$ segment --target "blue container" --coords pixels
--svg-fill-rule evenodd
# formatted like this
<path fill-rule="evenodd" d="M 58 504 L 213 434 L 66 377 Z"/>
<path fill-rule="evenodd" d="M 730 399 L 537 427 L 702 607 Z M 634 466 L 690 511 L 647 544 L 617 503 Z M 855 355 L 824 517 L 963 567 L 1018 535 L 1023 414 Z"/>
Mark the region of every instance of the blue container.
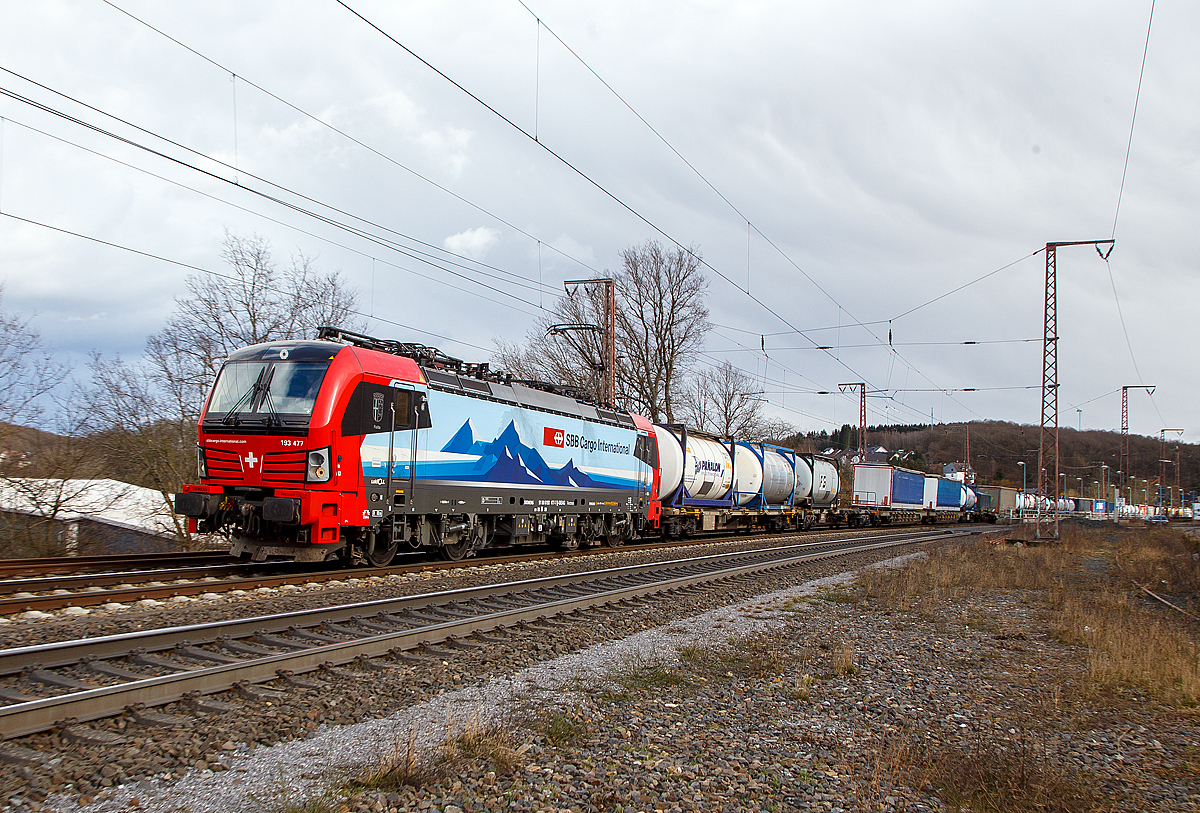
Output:
<path fill-rule="evenodd" d="M 962 484 L 957 481 L 944 479 L 939 479 L 938 483 L 937 500 L 937 507 L 942 508 L 958 508 L 961 503 L 961 494 Z"/>
<path fill-rule="evenodd" d="M 898 506 L 909 506 L 920 507 L 923 501 L 924 475 L 919 473 L 911 472 L 900 469 L 894 469 L 892 477 L 892 504 Z"/>

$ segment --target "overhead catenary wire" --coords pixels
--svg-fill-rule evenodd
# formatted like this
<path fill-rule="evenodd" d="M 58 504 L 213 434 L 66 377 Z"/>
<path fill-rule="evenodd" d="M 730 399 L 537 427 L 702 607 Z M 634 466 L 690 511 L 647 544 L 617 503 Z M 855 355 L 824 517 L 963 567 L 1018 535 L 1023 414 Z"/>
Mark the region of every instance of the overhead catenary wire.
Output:
<path fill-rule="evenodd" d="M 96 237 L 5 212 L 0 212 L 0 216 L 16 221 L 130 253 L 147 258 L 234 282 L 242 282 L 237 277 L 207 268 L 138 249 Z M 403 328 L 487 353 L 492 351 L 483 347 L 421 328 L 370 314 L 356 309 L 348 310 L 355 315 Z M 262 286 L 277 293 L 289 293 L 282 289 L 270 286 Z"/>
<path fill-rule="evenodd" d="M 237 76 L 242 82 L 317 124 L 342 137 L 455 199 L 531 240 L 545 242 L 536 236 L 494 212 L 456 192 L 320 117 L 307 111 L 296 104 L 272 92 L 242 75 Z M 101 0 L 107 5 L 222 71 L 233 73 L 231 69 L 109 0 Z M 550 250 L 598 275 L 602 273 L 586 262 L 549 243 L 545 243 Z"/>
<path fill-rule="evenodd" d="M 1044 341 L 1040 338 L 1026 338 L 1020 339 L 949 341 L 899 342 L 894 343 L 893 347 L 927 346 L 940 347 L 1032 343 Z M 799 351 L 828 350 L 835 349 L 833 346 L 789 346 L 787 347 L 772 347 L 766 348 L 769 352 L 778 351 Z M 712 352 L 741 352 L 762 353 L 757 349 L 738 346 L 738 348 L 721 348 L 712 350 Z M 836 349 L 843 350 L 848 349 L 877 348 L 878 344 L 872 343 L 838 345 Z"/>
<path fill-rule="evenodd" d="M 1137 116 L 1137 112 L 1147 59 L 1155 5 L 1155 0 L 1151 0 L 1144 46 L 1131 118 L 1129 133 L 1123 167 L 1110 238 L 1114 241 L 1127 174 Z"/>
<path fill-rule="evenodd" d="M 741 291 L 741 287 L 726 274 L 698 255 L 684 244 L 558 152 L 542 141 L 534 138 L 533 134 L 422 57 L 390 33 L 342 0 L 335 1 L 369 27 L 452 85 L 544 151 L 616 204 L 722 279 Z M 760 298 L 750 292 L 743 292 L 756 304 L 798 334 L 800 330 L 788 319 Z M 857 378 L 865 381 L 869 378 L 857 371 L 831 352 L 827 351 L 828 356 Z M 808 277 L 807 273 L 782 252 L 780 253 L 801 273 Z M 778 251 L 779 247 L 772 242 L 768 236 L 756 229 L 757 233 Z M 932 384 L 937 385 L 927 375 L 913 367 L 915 371 Z M 911 367 L 911 363 L 904 359 L 905 363 Z M 965 405 L 958 404 L 969 411 Z"/>
<path fill-rule="evenodd" d="M 86 121 L 5 88 L 0 88 L 0 94 L 140 150 L 285 207 L 391 249 L 499 294 L 536 307 L 535 303 L 521 299 L 509 292 L 454 271 L 438 263 L 448 263 L 466 269 L 464 265 L 440 258 L 435 261 L 434 255 L 397 243 L 389 238 L 381 237 L 368 231 L 230 179 L 159 150 Z M 436 247 L 412 237 L 252 174 L 243 172 L 243 176 L 250 178 L 303 200 L 396 236 L 475 264 L 493 269 L 509 275 L 524 278 Z M 204 155 L 200 152 L 134 124 L 0 66 L 0 71 L 10 74 L 92 111 L 187 152 L 204 158 L 230 170 L 235 169 L 228 164 Z M 499 279 L 492 275 L 473 267 L 471 271 L 482 276 Z M 554 296 L 562 296 L 555 290 Z"/>
<path fill-rule="evenodd" d="M 624 106 L 640 121 L 705 184 L 726 203 L 739 219 L 746 222 L 748 233 L 752 227 L 750 218 L 744 213 L 725 195 L 660 132 L 643 116 L 609 83 L 585 60 L 548 26 L 542 18 L 531 9 L 524 0 L 518 0 L 521 6 L 532 16 L 537 20 L 539 27 L 543 27 L 590 73 Z M 757 228 L 753 227 L 754 231 L 760 235 L 781 257 L 814 285 L 817 289 L 840 309 L 853 319 L 857 325 L 865 329 L 867 324 L 858 319 L 850 310 L 846 308 L 816 280 L 789 255 L 767 235 Z M 726 281 L 743 292 L 757 304 L 794 330 L 792 332 L 804 334 L 787 320 L 759 299 L 751 294 L 749 290 L 749 265 L 748 270 L 746 289 L 742 289 L 730 278 L 704 261 L 704 265 Z M 665 237 L 681 248 L 686 248 L 636 212 L 632 212 Z M 339 3 L 358 16 L 385 36 L 392 38 L 364 17 L 353 10 L 342 0 L 338 0 Z M 911 366 L 911 362 L 902 358 L 903 362 L 932 384 L 937 385 L 924 372 Z M 600 186 L 552 151 L 550 152 L 595 185 Z M 843 363 L 835 354 L 832 357 L 857 376 L 863 377 Z M 880 346 L 890 346 L 890 342 L 885 345 L 880 337 L 876 336 L 868 330 Z M 606 190 L 600 188 L 624 206 L 626 205 Z M 411 54 L 416 55 L 408 48 L 397 42 L 403 48 Z M 436 71 L 441 75 L 451 81 L 443 72 Z M 506 121 L 516 127 L 511 121 L 501 116 Z M 417 56 L 428 66 L 429 63 Z M 461 87 L 458 83 L 454 83 L 457 87 Z M 481 101 L 489 109 L 493 109 Z M 478 100 L 473 94 L 467 93 Z"/>
<path fill-rule="evenodd" d="M 1132 108 L 1130 125 L 1117 199 L 1114 209 L 1114 216 L 1110 238 L 1114 241 L 1127 177 L 1141 91 L 1143 83 L 1155 8 L 1155 0 L 1151 0 L 1143 51 L 1134 102 Z M 1102 254 L 1107 270 L 1110 283 L 1127 347 L 1139 383 L 1144 383 L 1136 358 L 1121 306 L 1109 258 Z M 1150 400 L 1162 424 L 1167 424 L 1151 392 Z"/>
<path fill-rule="evenodd" d="M 488 297 L 484 294 L 448 282 L 369 254 L 344 243 L 339 242 L 225 199 L 138 166 L 132 164 L 14 119 L 8 119 L 15 125 L 48 138 L 182 189 L 312 238 L 372 260 L 373 265 L 377 261 L 391 267 L 474 297 L 484 298 L 489 302 L 533 316 L 537 314 L 506 302 Z"/>

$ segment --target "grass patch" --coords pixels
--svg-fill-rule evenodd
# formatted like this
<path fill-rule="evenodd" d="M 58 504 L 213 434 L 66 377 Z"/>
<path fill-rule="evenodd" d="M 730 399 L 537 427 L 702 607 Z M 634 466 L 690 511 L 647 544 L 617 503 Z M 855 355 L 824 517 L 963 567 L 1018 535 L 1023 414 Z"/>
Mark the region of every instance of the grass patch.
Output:
<path fill-rule="evenodd" d="M 532 727 L 541 733 L 552 746 L 559 747 L 571 744 L 579 739 L 585 732 L 585 727 L 580 720 L 577 712 L 569 712 L 557 708 L 542 712 L 535 720 Z"/>
<path fill-rule="evenodd" d="M 1044 749 L 1029 740 L 1017 740 L 1009 748 L 980 742 L 968 751 L 944 750 L 928 754 L 914 766 L 926 777 L 926 782 L 952 810 L 969 810 L 975 813 L 1080 813 L 1095 810 L 1099 798 L 1073 769 L 1058 764 L 1049 758 Z"/>
<path fill-rule="evenodd" d="M 670 687 L 685 685 L 689 682 L 686 676 L 665 659 L 657 656 L 650 656 L 640 652 L 635 652 L 624 657 L 606 676 L 609 682 L 617 687 L 614 699 L 625 699 L 644 692 Z"/>
<path fill-rule="evenodd" d="M 833 647 L 831 668 L 835 675 L 850 675 L 854 674 L 858 671 L 856 663 L 855 651 L 852 645 L 847 642 L 843 642 L 834 648 Z"/>
<path fill-rule="evenodd" d="M 995 630 L 986 619 L 952 615 L 948 608 L 954 602 L 992 589 L 1038 591 L 1038 603 L 1049 610 L 1051 632 L 1063 642 L 1088 648 L 1088 681 L 1095 690 L 1134 686 L 1163 703 L 1185 706 L 1200 706 L 1200 624 L 1146 597 L 1140 585 L 1151 585 L 1155 593 L 1169 595 L 1180 608 L 1200 615 L 1200 563 L 1193 557 L 1200 552 L 1200 542 L 1172 529 L 1134 529 L 1096 523 L 1062 523 L 1060 540 L 1025 546 L 970 544 L 946 546 L 896 569 L 869 571 L 860 577 L 855 587 L 876 607 L 913 613 L 931 620 L 940 629 L 958 622 L 988 633 Z"/>
<path fill-rule="evenodd" d="M 858 604 L 864 597 L 865 591 L 859 587 L 851 585 L 842 585 L 830 586 L 826 585 L 819 588 L 814 595 L 814 599 L 831 603 L 850 604 Z"/>
<path fill-rule="evenodd" d="M 1060 761 L 1035 737 L 1017 737 L 1002 743 L 980 739 L 961 749 L 927 740 L 923 730 L 900 732 L 884 739 L 869 757 L 860 800 L 877 806 L 888 796 L 906 797 L 906 788 L 936 794 L 949 810 L 976 813 L 1081 813 L 1094 810 L 1102 800 L 1073 765 Z"/>
<path fill-rule="evenodd" d="M 389 749 L 382 751 L 377 765 L 346 784 L 351 791 L 364 790 L 395 791 L 405 786 L 422 787 L 442 780 L 449 776 L 473 768 L 490 769 L 499 774 L 509 772 L 519 763 L 519 755 L 514 746 L 514 726 L 502 721 L 471 718 L 458 727 L 450 729 L 442 741 L 431 748 L 421 748 L 418 744 L 416 730 L 410 730 Z"/>
<path fill-rule="evenodd" d="M 678 650 L 680 661 L 692 671 L 730 678 L 749 679 L 771 677 L 781 674 L 791 664 L 808 660 L 807 649 L 797 647 L 792 638 L 782 632 L 768 632 L 752 638 L 734 638 L 721 645 L 687 645 Z"/>

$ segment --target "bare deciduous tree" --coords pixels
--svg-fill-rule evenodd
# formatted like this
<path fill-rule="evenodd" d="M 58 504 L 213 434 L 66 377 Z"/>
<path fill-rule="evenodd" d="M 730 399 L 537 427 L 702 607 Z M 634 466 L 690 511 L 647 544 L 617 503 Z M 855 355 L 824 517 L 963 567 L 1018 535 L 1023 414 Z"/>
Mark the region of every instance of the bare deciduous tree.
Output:
<path fill-rule="evenodd" d="M 260 342 L 314 337 L 318 326 L 335 325 L 354 330 L 362 330 L 361 321 L 354 316 L 357 295 L 345 286 L 337 272 L 321 273 L 315 270 L 311 259 L 301 254 L 294 255 L 289 266 L 281 270 L 273 259 L 269 243 L 258 234 L 245 238 L 226 233 L 222 254 L 229 267 L 228 279 L 206 275 L 190 276 L 186 282 L 188 296 L 176 300 L 176 309 L 164 329 L 147 340 L 147 351 L 157 384 L 171 397 L 180 416 L 194 420 L 224 358 L 235 349 Z"/>
<path fill-rule="evenodd" d="M 674 421 L 684 382 L 707 333 L 706 283 L 695 251 L 667 249 L 655 241 L 622 251 L 623 267 L 616 277 L 617 400 L 623 407 L 642 414 L 654 422 Z M 604 304 L 601 286 L 582 286 L 573 294 L 560 299 L 550 314 L 538 320 L 522 344 L 497 341 L 493 364 L 517 376 L 573 385 L 597 393 L 600 389 L 603 338 L 599 332 L 585 329 L 548 334 L 552 325 L 603 325 Z"/>
<path fill-rule="evenodd" d="M 298 254 L 285 269 L 277 267 L 266 239 L 256 235 L 245 238 L 226 233 L 222 255 L 229 265 L 229 279 L 199 276 L 187 278 L 188 297 L 177 298 L 175 311 L 162 331 L 147 340 L 147 359 L 141 365 L 94 355 L 90 364 L 93 379 L 85 397 L 90 406 L 88 429 L 112 476 L 159 491 L 168 504 L 177 490 L 196 476 L 196 428 L 203 402 L 224 359 L 235 349 L 254 343 L 315 337 L 317 327 L 328 324 L 358 331 L 364 327 L 354 315 L 357 298 L 336 272 L 318 273 L 309 258 Z M 187 539 L 186 525 L 181 522 L 176 530 L 181 539 Z"/>
<path fill-rule="evenodd" d="M 692 377 L 685 388 L 681 412 L 683 421 L 694 428 L 720 436 L 752 441 L 779 441 L 795 433 L 796 429 L 786 422 L 763 414 L 764 399 L 755 379 L 726 361 L 716 366 L 701 371 Z"/>
<path fill-rule="evenodd" d="M 45 349 L 40 335 L 31 325 L 29 319 L 23 319 L 17 315 L 3 311 L 3 287 L 0 287 L 0 451 L 4 451 L 3 442 L 14 426 L 35 424 L 43 412 L 40 400 L 58 385 L 68 373 L 69 367 L 56 362 Z"/>
<path fill-rule="evenodd" d="M 625 357 L 619 365 L 618 391 L 630 406 L 654 422 L 674 422 L 676 405 L 685 379 L 704 342 L 709 326 L 705 296 L 708 284 L 700 269 L 699 255 L 695 249 L 667 249 L 655 240 L 622 251 L 623 268 L 616 279 L 619 305 L 617 312 L 618 352 Z"/>

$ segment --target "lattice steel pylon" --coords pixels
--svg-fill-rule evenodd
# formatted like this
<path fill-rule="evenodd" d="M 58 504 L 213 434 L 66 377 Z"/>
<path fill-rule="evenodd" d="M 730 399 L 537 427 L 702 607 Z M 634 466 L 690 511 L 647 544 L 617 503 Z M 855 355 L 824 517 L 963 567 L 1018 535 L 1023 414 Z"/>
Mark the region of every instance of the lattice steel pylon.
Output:
<path fill-rule="evenodd" d="M 1059 442 L 1057 353 L 1058 345 L 1056 275 L 1056 253 L 1058 247 L 1078 245 L 1094 245 L 1099 253 L 1100 244 L 1112 244 L 1113 240 L 1094 240 L 1088 241 L 1048 242 L 1045 247 L 1046 261 L 1041 424 L 1038 459 L 1040 496 L 1050 501 L 1049 506 L 1054 515 L 1054 539 L 1059 538 L 1058 492 L 1060 467 Z M 1035 536 L 1041 539 L 1042 511 L 1043 501 L 1038 499 Z M 1052 449 L 1054 468 L 1052 474 L 1047 471 L 1047 446 Z"/>
<path fill-rule="evenodd" d="M 1128 418 L 1128 389 L 1145 389 L 1148 394 L 1152 395 L 1156 387 L 1152 385 L 1128 385 L 1122 387 L 1121 441 L 1121 465 L 1120 470 L 1127 476 L 1131 474 L 1129 467 L 1129 441 Z"/>
<path fill-rule="evenodd" d="M 569 327 L 598 328 L 604 338 L 600 362 L 603 368 L 602 392 L 599 397 L 603 405 L 610 409 L 616 409 L 616 323 L 615 280 L 608 278 L 595 278 L 593 279 L 569 280 L 564 281 L 564 287 L 570 293 L 573 286 L 583 286 L 602 285 L 604 289 L 604 324 L 600 326 L 567 326 Z"/>
<path fill-rule="evenodd" d="M 843 383 L 839 384 L 839 392 L 845 392 L 853 388 L 858 388 L 860 395 L 859 449 L 860 453 L 860 462 L 866 463 L 866 445 L 865 441 L 866 419 L 866 403 L 867 391 L 865 382 L 856 382 L 852 383 Z"/>

